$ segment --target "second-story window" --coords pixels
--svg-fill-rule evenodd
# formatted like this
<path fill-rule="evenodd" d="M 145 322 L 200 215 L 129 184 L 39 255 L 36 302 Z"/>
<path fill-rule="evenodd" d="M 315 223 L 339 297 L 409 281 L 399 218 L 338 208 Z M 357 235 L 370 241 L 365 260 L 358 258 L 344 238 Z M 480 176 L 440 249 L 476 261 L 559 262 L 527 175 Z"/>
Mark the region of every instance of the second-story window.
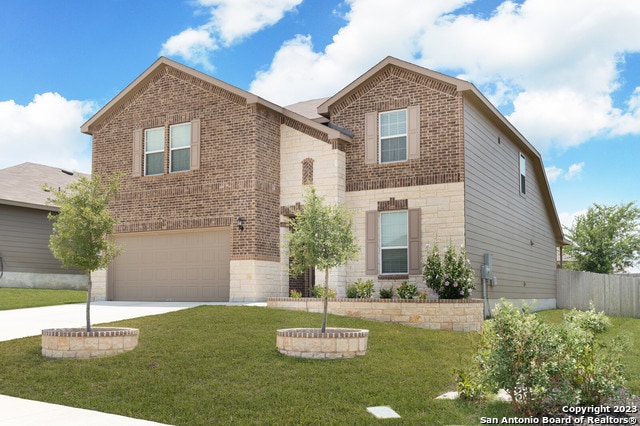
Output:
<path fill-rule="evenodd" d="M 164 127 L 155 128 L 147 129 L 144 132 L 144 174 L 147 176 L 151 175 L 164 174 Z"/>
<path fill-rule="evenodd" d="M 524 154 L 520 153 L 520 162 L 519 166 L 520 174 L 520 193 L 524 195 L 525 193 L 526 195 L 526 158 Z"/>
<path fill-rule="evenodd" d="M 407 160 L 407 109 L 384 112 L 380 113 L 379 118 L 379 138 L 380 148 L 379 146 L 380 163 L 387 163 L 398 162 Z"/>
<path fill-rule="evenodd" d="M 184 123 L 170 126 L 170 173 L 190 170 L 190 159 L 191 137 L 191 123 Z"/>

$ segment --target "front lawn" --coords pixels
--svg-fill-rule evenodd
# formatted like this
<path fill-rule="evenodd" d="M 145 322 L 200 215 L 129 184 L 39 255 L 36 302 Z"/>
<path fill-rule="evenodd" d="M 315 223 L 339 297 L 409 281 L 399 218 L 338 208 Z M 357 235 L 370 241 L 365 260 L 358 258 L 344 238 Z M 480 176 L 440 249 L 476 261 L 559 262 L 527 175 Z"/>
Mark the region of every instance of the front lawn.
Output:
<path fill-rule="evenodd" d="M 504 404 L 482 405 L 453 401 L 433 400 L 436 396 L 455 389 L 452 370 L 468 360 L 478 336 L 470 333 L 440 332 L 342 317 L 329 316 L 328 326 L 366 328 L 370 330 L 367 356 L 343 360 L 309 360 L 282 356 L 275 349 L 276 329 L 292 327 L 319 327 L 322 315 L 253 307 L 204 306 L 168 314 L 125 321 L 118 324 L 141 329 L 139 347 L 129 353 L 109 358 L 86 360 L 49 360 L 41 357 L 39 336 L 0 343 L 0 358 L 4 361 L 0 373 L 0 394 L 8 395 L 97 410 L 177 425 L 239 424 L 370 424 L 374 419 L 365 409 L 370 406 L 389 405 L 402 416 L 401 424 L 471 424 L 479 422 L 480 416 L 510 414 L 510 408 Z"/>
<path fill-rule="evenodd" d="M 6 288 L 0 288 L 0 310 L 6 310 L 35 307 L 58 305 L 70 303 L 77 303 L 86 302 L 87 298 L 87 291 L 83 290 L 64 290 L 42 289 Z"/>
<path fill-rule="evenodd" d="M 4 361 L 0 373 L 0 394 L 45 401 L 178 425 L 235 424 L 372 424 L 375 420 L 365 409 L 370 406 L 389 405 L 403 417 L 398 420 L 384 421 L 394 424 L 480 424 L 480 417 L 514 416 L 508 404 L 495 402 L 479 404 L 462 401 L 434 400 L 436 396 L 455 389 L 453 370 L 468 362 L 479 338 L 475 333 L 441 332 L 329 315 L 328 326 L 370 329 L 367 356 L 343 360 L 309 360 L 282 356 L 275 349 L 276 329 L 294 327 L 320 327 L 321 314 L 251 307 L 203 306 L 177 312 L 114 323 L 139 328 L 141 332 L 139 347 L 129 353 L 109 358 L 86 360 L 49 360 L 41 357 L 39 336 L 0 343 L 0 358 Z M 627 332 L 634 336 L 627 361 L 632 393 L 640 393 L 637 367 L 640 363 L 640 319 L 612 319 L 615 327 L 608 333 Z M 551 317 L 555 313 L 541 313 Z"/>

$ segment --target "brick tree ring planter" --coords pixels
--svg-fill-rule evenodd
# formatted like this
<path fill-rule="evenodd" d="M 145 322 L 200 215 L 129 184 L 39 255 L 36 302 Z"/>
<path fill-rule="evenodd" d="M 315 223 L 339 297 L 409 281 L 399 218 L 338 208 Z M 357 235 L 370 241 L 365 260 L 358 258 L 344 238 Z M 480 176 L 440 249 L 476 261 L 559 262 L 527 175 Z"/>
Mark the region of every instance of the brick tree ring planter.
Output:
<path fill-rule="evenodd" d="M 85 358 L 104 357 L 119 354 L 133 350 L 138 344 L 139 330 L 134 328 L 106 327 L 93 327 L 89 333 L 83 328 L 47 329 L 42 331 L 42 356 L 49 358 Z"/>
<path fill-rule="evenodd" d="M 285 355 L 294 357 L 323 359 L 352 358 L 356 356 L 362 356 L 366 354 L 369 330 L 360 329 L 338 328 L 327 328 L 323 334 L 320 329 L 308 328 L 294 328 L 292 329 L 283 329 L 277 330 L 277 348 L 279 352 Z"/>

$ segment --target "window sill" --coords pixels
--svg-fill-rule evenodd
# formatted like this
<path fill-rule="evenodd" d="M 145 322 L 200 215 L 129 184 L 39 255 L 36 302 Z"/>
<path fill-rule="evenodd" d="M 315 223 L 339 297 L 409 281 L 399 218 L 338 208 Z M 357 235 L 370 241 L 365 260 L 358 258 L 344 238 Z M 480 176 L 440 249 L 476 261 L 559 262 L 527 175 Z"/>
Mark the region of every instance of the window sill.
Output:
<path fill-rule="evenodd" d="M 403 279 L 405 280 L 409 279 L 409 275 L 407 274 L 390 274 L 388 275 L 378 275 L 378 280 L 399 280 Z"/>

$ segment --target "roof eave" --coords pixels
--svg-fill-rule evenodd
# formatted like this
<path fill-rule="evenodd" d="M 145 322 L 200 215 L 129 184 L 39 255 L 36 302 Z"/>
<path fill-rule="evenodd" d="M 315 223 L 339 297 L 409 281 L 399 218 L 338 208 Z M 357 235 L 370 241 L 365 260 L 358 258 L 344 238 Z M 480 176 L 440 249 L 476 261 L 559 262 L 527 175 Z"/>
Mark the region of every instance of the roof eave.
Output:
<path fill-rule="evenodd" d="M 10 206 L 27 208 L 47 211 L 56 212 L 60 211 L 59 207 L 50 205 L 37 204 L 33 203 L 18 201 L 16 200 L 0 199 L 0 205 L 6 205 Z"/>

